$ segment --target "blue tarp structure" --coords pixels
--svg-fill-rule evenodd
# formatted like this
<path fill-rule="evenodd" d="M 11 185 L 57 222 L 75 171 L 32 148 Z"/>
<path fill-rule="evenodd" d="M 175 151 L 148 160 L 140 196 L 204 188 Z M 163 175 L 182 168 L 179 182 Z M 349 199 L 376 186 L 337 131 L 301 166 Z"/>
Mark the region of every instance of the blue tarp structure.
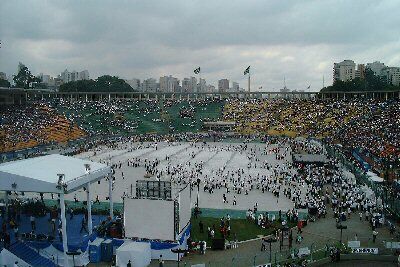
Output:
<path fill-rule="evenodd" d="M 355 149 L 354 149 L 352 153 L 352 154 L 362 166 L 365 171 L 369 171 L 371 168 L 370 164 L 365 161 L 361 156 L 359 151 Z"/>
<path fill-rule="evenodd" d="M 69 250 L 74 251 L 78 249 L 85 251 L 89 240 L 94 240 L 97 235 L 94 230 L 92 235 L 90 236 L 84 231 L 80 234 L 81 225 L 83 214 L 79 214 L 70 219 L 70 216 L 67 216 L 67 228 L 68 244 Z M 41 234 L 48 235 L 52 235 L 51 230 L 50 217 L 48 213 L 45 217 L 36 218 L 36 235 Z M 51 242 L 47 241 L 31 241 L 27 242 L 30 246 L 42 249 L 52 245 L 59 250 L 63 252 L 62 243 L 58 235 L 58 231 L 56 231 L 56 235 L 54 241 Z M 31 226 L 29 216 L 21 215 L 21 220 L 17 223 L 19 223 L 19 234 L 31 232 Z M 103 221 L 107 219 L 107 216 L 103 215 L 92 215 L 93 227 L 97 226 Z M 15 240 L 13 230 L 9 228 L 10 235 L 12 239 L 12 244 Z M 58 228 L 58 221 L 56 221 L 56 228 Z M 3 219 L 0 219 L 1 224 Z"/>

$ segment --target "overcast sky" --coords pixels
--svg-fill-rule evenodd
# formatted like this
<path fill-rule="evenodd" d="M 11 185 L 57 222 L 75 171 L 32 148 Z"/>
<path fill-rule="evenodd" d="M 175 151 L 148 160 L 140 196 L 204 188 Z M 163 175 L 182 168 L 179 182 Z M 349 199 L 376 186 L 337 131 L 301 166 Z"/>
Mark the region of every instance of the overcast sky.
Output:
<path fill-rule="evenodd" d="M 305 90 L 310 84 L 312 92 L 322 87 L 322 77 L 325 76 L 325 85 L 332 84 L 332 63 L 352 58 L 356 63 L 380 61 L 390 66 L 400 66 L 400 0 L 385 1 L 369 0 L 274 1 L 260 0 L 227 1 L 187 0 L 177 1 L 169 0 L 117 1 L 93 0 L 80 1 L 0 0 L 0 70 L 8 74 L 15 74 L 19 60 L 29 67 L 34 74 L 43 73 L 55 76 L 64 70 L 89 70 L 92 79 L 107 73 L 124 78 L 137 78 L 142 79 L 170 74 L 181 79 L 194 75 L 192 70 L 201 65 L 203 78 L 215 86 L 218 79 L 223 78 L 239 82 L 242 88 L 248 86 L 242 70 L 251 65 L 252 91 L 262 86 L 264 90 L 277 90 L 283 87 L 284 76 L 289 89 Z"/>

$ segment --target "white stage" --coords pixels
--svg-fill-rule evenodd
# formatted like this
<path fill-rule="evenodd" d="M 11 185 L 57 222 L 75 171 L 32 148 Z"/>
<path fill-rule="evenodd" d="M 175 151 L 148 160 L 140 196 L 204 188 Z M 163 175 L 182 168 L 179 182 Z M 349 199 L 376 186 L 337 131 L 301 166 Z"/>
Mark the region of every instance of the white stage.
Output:
<path fill-rule="evenodd" d="M 89 161 L 76 158 L 54 154 L 50 155 L 5 163 L 0 165 L 0 191 L 34 192 L 39 193 L 48 193 L 59 194 L 61 212 L 62 232 L 62 238 L 63 242 L 62 251 L 60 256 L 64 260 L 58 264 L 67 267 L 71 265 L 72 257 L 67 255 L 68 247 L 68 239 L 66 231 L 66 225 L 65 194 L 70 193 L 85 187 L 86 191 L 88 216 L 88 230 L 90 235 L 92 233 L 91 200 L 91 184 L 100 180 L 107 176 L 111 173 L 111 168 L 104 164 Z M 113 209 L 111 191 L 112 186 L 111 179 L 109 179 L 110 205 L 110 215 L 113 216 Z M 7 206 L 8 200 L 8 194 L 5 194 L 5 201 Z"/>

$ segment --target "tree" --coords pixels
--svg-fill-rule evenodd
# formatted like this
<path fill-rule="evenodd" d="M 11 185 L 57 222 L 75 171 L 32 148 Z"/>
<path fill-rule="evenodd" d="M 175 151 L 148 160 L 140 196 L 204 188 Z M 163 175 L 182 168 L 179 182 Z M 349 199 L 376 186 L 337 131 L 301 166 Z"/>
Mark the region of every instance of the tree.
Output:
<path fill-rule="evenodd" d="M 1 79 L 0 77 L 0 87 L 10 87 L 11 85 L 9 81 L 4 79 Z"/>
<path fill-rule="evenodd" d="M 123 92 L 134 91 L 132 87 L 123 80 L 115 76 L 105 75 L 99 77 L 95 80 L 84 80 L 69 82 L 64 84 L 60 86 L 60 91 L 65 92 Z"/>
<path fill-rule="evenodd" d="M 96 90 L 102 92 L 120 92 L 133 91 L 133 88 L 122 79 L 116 76 L 104 75 L 105 76 L 101 76 L 96 79 Z"/>
<path fill-rule="evenodd" d="M 78 80 L 80 81 L 75 81 L 66 83 L 61 85 L 59 89 L 59 91 L 64 92 L 91 92 L 95 91 L 96 86 L 96 82 L 93 80 Z"/>
<path fill-rule="evenodd" d="M 344 82 L 345 81 L 337 81 L 331 86 L 326 87 L 320 90 L 322 92 L 337 91 L 341 92 L 342 91 L 348 92 L 357 91 L 375 91 L 388 90 L 393 91 L 400 90 L 400 87 L 398 86 L 389 85 L 378 76 L 376 76 L 372 70 L 366 68 L 365 75 L 365 79 L 356 78 L 352 80 Z"/>
<path fill-rule="evenodd" d="M 366 87 L 370 90 L 382 90 L 386 88 L 387 86 L 388 85 L 379 78 L 381 77 L 376 76 L 372 70 L 368 69 L 366 69 L 365 73 L 365 77 Z"/>
<path fill-rule="evenodd" d="M 22 66 L 17 75 L 13 77 L 13 79 L 15 83 L 15 87 L 24 88 L 26 89 L 29 88 L 30 83 L 36 82 L 40 84 L 41 80 L 39 77 L 35 77 L 26 66 Z"/>

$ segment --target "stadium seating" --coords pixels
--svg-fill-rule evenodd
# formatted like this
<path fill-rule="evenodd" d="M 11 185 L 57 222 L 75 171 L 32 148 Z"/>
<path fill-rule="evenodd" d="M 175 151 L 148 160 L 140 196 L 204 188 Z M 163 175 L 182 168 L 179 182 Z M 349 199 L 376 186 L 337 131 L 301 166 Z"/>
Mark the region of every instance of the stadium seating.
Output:
<path fill-rule="evenodd" d="M 59 114 L 49 106 L 42 103 L 41 104 L 29 106 L 13 107 L 3 112 L 2 117 L 4 118 L 4 122 L 0 125 L 1 132 L 0 139 L 0 153 L 5 152 L 16 151 L 35 147 L 41 144 L 58 143 L 64 143 L 70 140 L 75 140 L 83 137 L 87 134 L 75 124 L 71 122 L 64 116 Z"/>

